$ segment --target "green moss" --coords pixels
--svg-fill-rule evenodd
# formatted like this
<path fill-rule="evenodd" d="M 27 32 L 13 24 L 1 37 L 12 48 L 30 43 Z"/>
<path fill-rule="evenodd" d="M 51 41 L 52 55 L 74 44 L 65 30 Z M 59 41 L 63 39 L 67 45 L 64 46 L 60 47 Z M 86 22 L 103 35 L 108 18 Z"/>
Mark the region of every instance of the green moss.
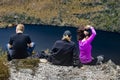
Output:
<path fill-rule="evenodd" d="M 12 65 L 15 66 L 16 70 L 20 71 L 18 70 L 23 69 L 31 69 L 32 71 L 32 75 L 34 75 L 37 67 L 38 67 L 39 59 L 35 58 L 31 58 L 33 59 L 30 58 L 28 59 L 16 59 L 12 60 Z"/>
<path fill-rule="evenodd" d="M 20 68 L 25 68 L 23 69 L 27 68 L 32 69 L 36 67 L 38 67 L 39 59 L 34 59 L 36 58 L 32 59 L 26 59 L 16 60 L 17 64 L 15 63 L 17 66 L 15 67 Z"/>

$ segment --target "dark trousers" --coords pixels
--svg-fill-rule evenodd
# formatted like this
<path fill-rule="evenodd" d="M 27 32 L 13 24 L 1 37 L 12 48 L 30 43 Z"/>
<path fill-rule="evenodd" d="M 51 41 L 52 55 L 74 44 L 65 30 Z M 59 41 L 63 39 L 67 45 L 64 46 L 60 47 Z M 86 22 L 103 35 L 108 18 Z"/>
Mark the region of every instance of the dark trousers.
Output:
<path fill-rule="evenodd" d="M 51 54 L 49 54 L 51 53 L 47 54 L 43 52 L 39 53 L 37 53 L 31 57 L 36 58 L 43 58 L 49 60 L 47 61 L 51 61 Z"/>
<path fill-rule="evenodd" d="M 86 63 L 85 65 L 97 65 L 102 64 L 103 61 L 104 63 L 104 57 L 105 56 L 102 55 L 98 56 L 91 61 L 90 63 Z"/>
<path fill-rule="evenodd" d="M 82 63 L 85 65 L 96 65 L 98 60 L 96 59 L 98 58 L 94 58 L 90 63 Z"/>

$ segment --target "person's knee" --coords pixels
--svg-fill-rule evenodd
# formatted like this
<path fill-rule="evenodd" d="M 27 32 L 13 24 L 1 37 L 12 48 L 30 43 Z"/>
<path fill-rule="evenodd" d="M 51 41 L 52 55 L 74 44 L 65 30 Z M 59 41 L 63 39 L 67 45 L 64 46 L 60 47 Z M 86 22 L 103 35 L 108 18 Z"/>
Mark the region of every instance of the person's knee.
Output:
<path fill-rule="evenodd" d="M 7 45 L 5 46 L 8 51 L 9 48 L 9 44 L 5 44 Z"/>
<path fill-rule="evenodd" d="M 31 42 L 31 47 L 35 48 L 33 47 L 35 47 L 35 42 Z"/>

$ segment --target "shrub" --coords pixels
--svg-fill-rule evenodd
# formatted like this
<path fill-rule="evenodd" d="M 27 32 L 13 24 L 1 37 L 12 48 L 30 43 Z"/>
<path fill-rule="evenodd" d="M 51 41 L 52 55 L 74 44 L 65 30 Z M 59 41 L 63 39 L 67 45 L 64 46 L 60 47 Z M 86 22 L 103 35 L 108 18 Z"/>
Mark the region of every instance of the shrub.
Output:
<path fill-rule="evenodd" d="M 20 68 L 24 68 L 25 69 L 26 68 L 35 69 L 33 68 L 38 67 L 39 59 L 35 58 L 33 59 L 29 58 L 31 59 L 24 59 L 16 60 L 17 64 L 16 63 L 17 66 L 15 67 Z"/>
<path fill-rule="evenodd" d="M 0 80 L 8 80 L 8 79 L 10 75 L 10 73 L 8 65 L 5 63 L 7 63 L 5 51 L 4 53 L 0 48 Z"/>
<path fill-rule="evenodd" d="M 0 60 L 0 80 L 7 80 L 8 79 L 10 74 L 9 75 L 9 70 L 7 65 L 4 64 L 2 60 Z"/>

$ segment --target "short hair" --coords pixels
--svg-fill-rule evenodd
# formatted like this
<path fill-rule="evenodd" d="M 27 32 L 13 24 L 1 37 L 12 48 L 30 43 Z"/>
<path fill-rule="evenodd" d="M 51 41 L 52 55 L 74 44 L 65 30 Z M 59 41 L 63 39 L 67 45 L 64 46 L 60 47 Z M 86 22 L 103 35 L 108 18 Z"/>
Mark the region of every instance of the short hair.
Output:
<path fill-rule="evenodd" d="M 24 25 L 22 24 L 18 24 L 16 28 L 17 30 L 24 31 Z"/>

